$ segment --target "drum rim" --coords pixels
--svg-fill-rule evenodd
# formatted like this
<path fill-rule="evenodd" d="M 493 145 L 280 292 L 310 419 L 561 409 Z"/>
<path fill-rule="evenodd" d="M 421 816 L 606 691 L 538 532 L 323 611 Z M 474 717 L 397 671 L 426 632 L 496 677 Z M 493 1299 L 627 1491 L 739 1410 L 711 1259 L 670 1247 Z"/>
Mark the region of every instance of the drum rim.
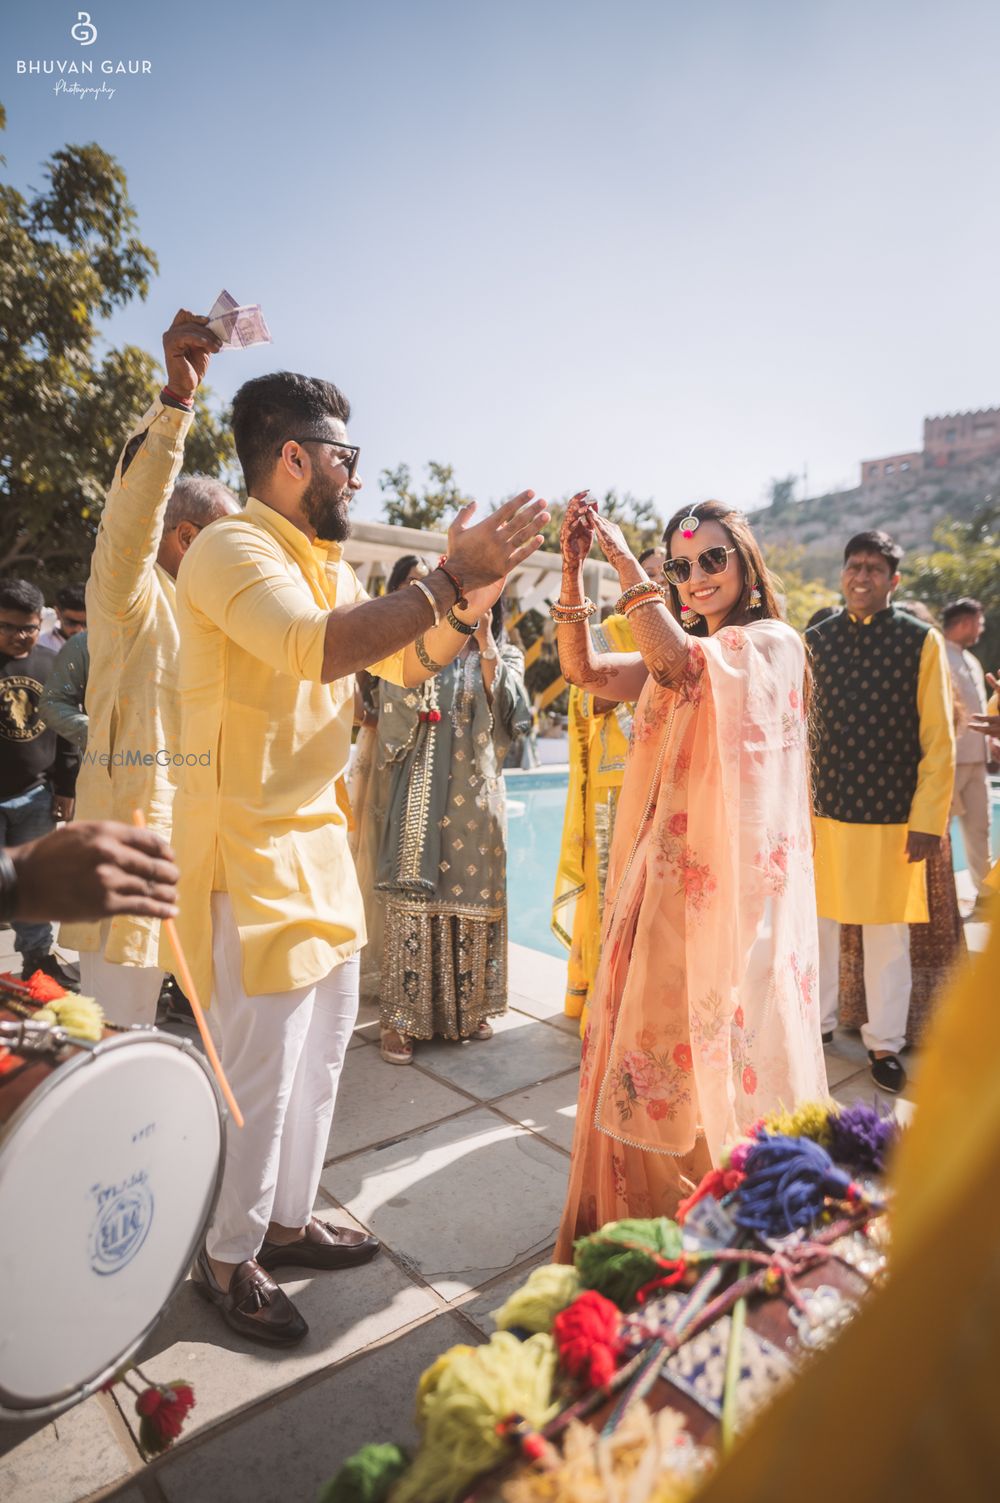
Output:
<path fill-rule="evenodd" d="M 135 1041 L 167 1043 L 195 1060 L 210 1083 L 217 1109 L 220 1133 L 218 1162 L 214 1181 L 204 1216 L 196 1230 L 182 1264 L 182 1272 L 160 1309 L 136 1338 L 109 1364 L 97 1374 L 76 1387 L 64 1389 L 51 1398 L 28 1407 L 18 1402 L 16 1396 L 0 1384 L 0 1420 L 26 1423 L 50 1420 L 93 1395 L 124 1366 L 128 1364 L 152 1333 L 170 1305 L 194 1261 L 215 1211 L 221 1188 L 226 1159 L 227 1115 L 219 1086 L 211 1067 L 189 1039 L 181 1039 L 151 1026 L 139 1025 L 125 1032 L 92 1044 L 82 1040 L 67 1041 L 80 1047 L 80 1052 L 54 1069 L 46 1080 L 22 1102 L 7 1123 L 0 1127 L 0 1155 L 16 1129 L 30 1114 L 28 1107 L 39 1102 L 54 1089 L 56 1077 L 90 1063 L 96 1056 Z"/>

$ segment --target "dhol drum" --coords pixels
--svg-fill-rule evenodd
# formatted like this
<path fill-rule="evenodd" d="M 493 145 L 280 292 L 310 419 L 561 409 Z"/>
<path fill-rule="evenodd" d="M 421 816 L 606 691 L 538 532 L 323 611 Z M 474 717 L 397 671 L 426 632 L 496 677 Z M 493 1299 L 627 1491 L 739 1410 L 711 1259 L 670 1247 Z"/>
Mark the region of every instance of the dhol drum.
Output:
<path fill-rule="evenodd" d="M 0 1006 L 0 1264 L 5 1279 L 0 1320 L 0 1419 L 47 1420 L 91 1394 L 139 1349 L 190 1266 L 215 1206 L 224 1158 L 224 1127 L 221 1103 L 213 1077 L 194 1045 L 151 1028 L 110 1034 L 93 1046 L 67 1040 L 60 1030 L 22 1020 Z"/>

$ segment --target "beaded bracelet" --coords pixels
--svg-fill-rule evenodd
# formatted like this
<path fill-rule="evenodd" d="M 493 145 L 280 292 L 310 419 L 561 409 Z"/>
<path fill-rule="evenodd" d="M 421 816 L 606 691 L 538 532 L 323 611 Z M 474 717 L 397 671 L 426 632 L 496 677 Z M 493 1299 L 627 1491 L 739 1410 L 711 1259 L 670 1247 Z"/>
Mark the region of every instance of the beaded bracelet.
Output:
<path fill-rule="evenodd" d="M 649 579 L 643 579 L 624 590 L 615 605 L 614 610 L 616 614 L 624 614 L 629 603 L 641 596 L 648 598 L 663 598 L 663 593 L 660 587 Z"/>
<path fill-rule="evenodd" d="M 450 608 L 447 613 L 445 619 L 448 625 L 452 627 L 455 631 L 464 636 L 473 636 L 477 628 L 475 624 L 471 625 L 462 621 L 457 617 L 453 608 Z"/>
<path fill-rule="evenodd" d="M 431 607 L 434 617 L 434 625 L 439 627 L 441 620 L 441 614 L 436 601 L 431 591 L 423 581 L 418 579 L 414 579 L 409 581 L 410 586 L 415 587 L 424 595 Z"/>
<path fill-rule="evenodd" d="M 550 603 L 549 613 L 552 619 L 558 624 L 575 624 L 587 621 L 597 610 L 597 606 L 587 597 L 583 602 L 571 604 L 563 604 L 559 602 Z"/>
<path fill-rule="evenodd" d="M 625 609 L 620 614 L 627 620 L 634 610 L 638 610 L 642 606 L 663 606 L 663 596 L 658 589 L 654 589 L 647 595 L 636 595 L 635 600 L 630 600 Z"/>

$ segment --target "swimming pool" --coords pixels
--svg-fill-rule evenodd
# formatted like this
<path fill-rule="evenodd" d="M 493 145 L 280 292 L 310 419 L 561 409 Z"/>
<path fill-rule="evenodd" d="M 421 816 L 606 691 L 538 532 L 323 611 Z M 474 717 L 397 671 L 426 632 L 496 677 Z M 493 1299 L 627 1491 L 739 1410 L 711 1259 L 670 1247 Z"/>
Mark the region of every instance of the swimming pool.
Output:
<path fill-rule="evenodd" d="M 509 938 L 515 942 L 564 959 L 568 953 L 551 931 L 551 910 L 568 784 L 568 770 L 556 769 L 550 772 L 505 773 L 508 801 L 508 856 L 507 873 Z M 957 822 L 952 822 L 953 863 L 956 871 L 964 871 L 968 863 Z M 995 855 L 1000 853 L 1000 805 L 995 784 L 992 814 L 992 846 Z"/>
<path fill-rule="evenodd" d="M 563 959 L 568 953 L 551 931 L 551 909 L 568 785 L 568 771 L 561 769 L 548 772 L 505 773 L 508 802 L 508 842 L 507 881 L 509 938 L 515 942 Z"/>

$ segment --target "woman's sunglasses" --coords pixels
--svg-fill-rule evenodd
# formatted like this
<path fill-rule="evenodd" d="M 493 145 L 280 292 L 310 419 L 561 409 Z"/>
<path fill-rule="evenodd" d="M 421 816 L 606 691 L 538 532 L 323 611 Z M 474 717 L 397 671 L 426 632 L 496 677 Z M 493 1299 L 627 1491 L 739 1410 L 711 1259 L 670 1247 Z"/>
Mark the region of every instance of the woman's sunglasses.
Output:
<path fill-rule="evenodd" d="M 719 545 L 705 550 L 697 556 L 697 562 L 706 575 L 718 575 L 727 569 L 729 555 L 735 552 L 736 548 Z M 672 584 L 677 586 L 687 583 L 691 576 L 693 561 L 685 556 L 666 560 L 663 567 L 665 578 Z"/>

